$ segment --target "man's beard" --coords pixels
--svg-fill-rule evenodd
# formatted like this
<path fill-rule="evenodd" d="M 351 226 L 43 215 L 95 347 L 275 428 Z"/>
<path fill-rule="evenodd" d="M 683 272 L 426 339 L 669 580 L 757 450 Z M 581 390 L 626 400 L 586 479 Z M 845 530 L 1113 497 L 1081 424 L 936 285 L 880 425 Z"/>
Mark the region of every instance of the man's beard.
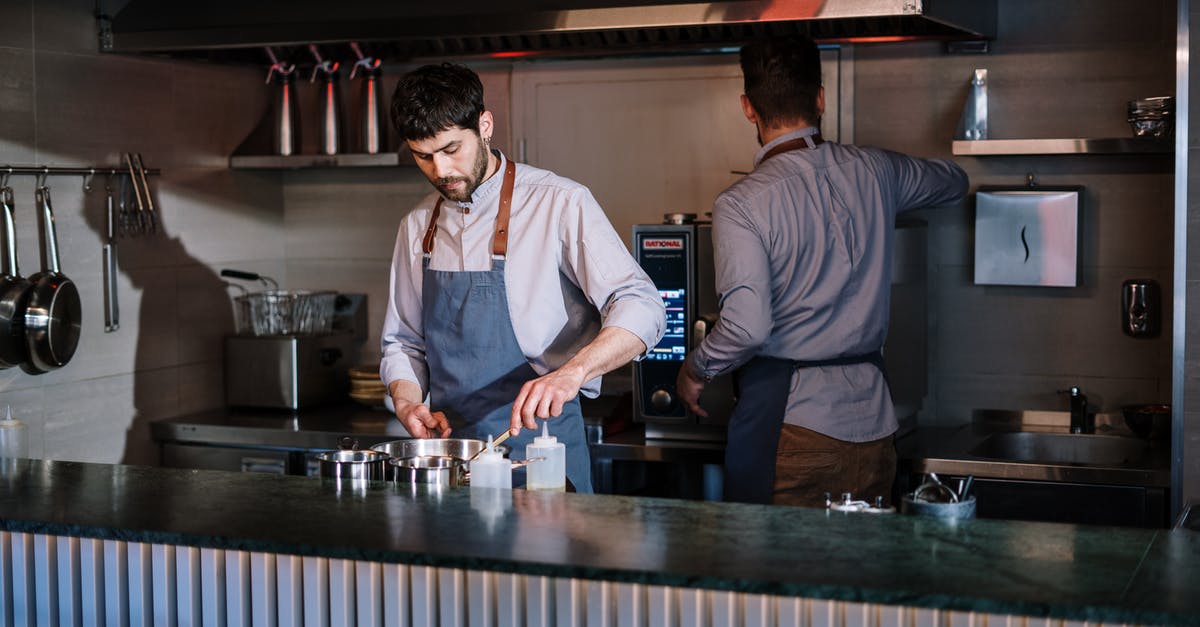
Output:
<path fill-rule="evenodd" d="M 473 193 L 483 181 L 487 171 L 488 161 L 488 149 L 480 137 L 478 141 L 477 158 L 471 176 L 463 177 L 451 177 L 435 179 L 434 184 L 447 199 L 459 202 L 471 202 Z M 467 183 L 461 192 L 449 192 L 440 187 L 460 181 Z"/>

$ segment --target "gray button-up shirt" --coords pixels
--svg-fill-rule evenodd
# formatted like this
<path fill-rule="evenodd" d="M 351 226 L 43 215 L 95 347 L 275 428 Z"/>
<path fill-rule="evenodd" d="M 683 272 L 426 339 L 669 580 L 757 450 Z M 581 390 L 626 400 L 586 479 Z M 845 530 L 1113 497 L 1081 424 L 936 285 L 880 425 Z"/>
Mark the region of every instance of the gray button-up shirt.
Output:
<path fill-rule="evenodd" d="M 789 133 L 764 146 L 756 157 L 754 171 L 721 193 L 713 208 L 713 232 L 720 319 L 699 348 L 688 357 L 693 370 L 704 376 L 724 375 L 758 355 L 808 361 L 871 353 L 884 345 L 888 324 L 894 222 L 898 212 L 959 201 L 966 195 L 968 180 L 962 169 L 950 161 L 920 159 L 885 150 L 830 143 L 782 153 L 762 162 L 763 155 L 780 142 L 817 133 L 810 128 Z M 886 381 L 874 364 L 801 368 L 793 374 L 784 422 L 801 426 L 843 441 L 868 442 L 894 433 L 898 425 Z"/>
<path fill-rule="evenodd" d="M 505 274 L 508 305 L 516 339 L 530 364 L 539 375 L 557 369 L 595 338 L 603 326 L 618 326 L 634 334 L 652 349 L 665 331 L 665 305 L 656 287 L 632 256 L 589 190 L 580 183 L 525 164 L 517 164 L 510 218 Z M 398 379 L 414 382 L 428 392 L 427 350 L 437 350 L 425 344 L 423 319 L 423 275 L 421 242 L 438 196 L 434 191 L 406 216 L 400 224 L 392 261 L 390 295 L 382 332 L 381 378 L 386 384 Z M 484 271 L 492 267 L 492 244 L 506 159 L 501 153 L 499 170 L 474 191 L 471 202 L 443 202 L 429 268 L 451 271 Z M 585 383 L 580 391 L 591 398 L 599 395 L 600 377 Z"/>

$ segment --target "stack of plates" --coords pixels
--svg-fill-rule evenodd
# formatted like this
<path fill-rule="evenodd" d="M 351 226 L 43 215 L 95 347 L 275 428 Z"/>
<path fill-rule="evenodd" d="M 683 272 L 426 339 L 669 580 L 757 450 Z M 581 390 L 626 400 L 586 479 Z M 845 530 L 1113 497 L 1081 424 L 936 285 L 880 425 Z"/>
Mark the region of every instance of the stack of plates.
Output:
<path fill-rule="evenodd" d="M 387 392 L 384 383 L 380 380 L 378 366 L 362 366 L 349 369 L 350 387 L 349 396 L 354 400 L 364 405 L 372 407 L 385 407 L 385 399 Z"/>

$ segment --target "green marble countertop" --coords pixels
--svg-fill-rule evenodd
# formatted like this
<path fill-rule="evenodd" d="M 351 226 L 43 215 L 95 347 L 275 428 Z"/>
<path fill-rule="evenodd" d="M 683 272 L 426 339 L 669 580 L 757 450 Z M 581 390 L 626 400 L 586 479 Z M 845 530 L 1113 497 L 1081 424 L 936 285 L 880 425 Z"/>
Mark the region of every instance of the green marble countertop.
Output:
<path fill-rule="evenodd" d="M 1200 534 L 1185 530 L 1165 531 L 987 520 L 949 522 L 897 515 L 873 515 L 808 509 L 631 497 L 463 488 L 434 493 L 382 485 L 351 491 L 321 478 L 10 459 L 0 470 L 0 529 L 15 531 L 405 563 L 901 605 L 1094 621 L 1160 624 L 1200 624 Z"/>

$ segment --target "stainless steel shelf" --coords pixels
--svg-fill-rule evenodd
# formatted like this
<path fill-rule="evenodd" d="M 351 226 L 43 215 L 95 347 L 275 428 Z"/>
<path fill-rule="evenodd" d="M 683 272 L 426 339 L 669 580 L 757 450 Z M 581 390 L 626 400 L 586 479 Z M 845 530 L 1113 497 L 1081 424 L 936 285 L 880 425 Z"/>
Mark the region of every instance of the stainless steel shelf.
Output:
<path fill-rule="evenodd" d="M 1067 138 L 1021 139 L 957 140 L 952 143 L 952 154 L 964 156 L 1039 155 L 1068 154 L 1171 154 L 1174 150 L 1174 138 L 1152 138 L 1122 137 L 1120 138 Z"/>
<path fill-rule="evenodd" d="M 230 167 L 236 169 L 297 169 L 320 168 L 365 167 L 394 167 L 412 164 L 411 158 L 402 157 L 396 152 L 374 154 L 356 153 L 329 155 L 319 155 L 309 154 L 282 156 L 274 155 L 235 155 L 230 157 Z"/>

